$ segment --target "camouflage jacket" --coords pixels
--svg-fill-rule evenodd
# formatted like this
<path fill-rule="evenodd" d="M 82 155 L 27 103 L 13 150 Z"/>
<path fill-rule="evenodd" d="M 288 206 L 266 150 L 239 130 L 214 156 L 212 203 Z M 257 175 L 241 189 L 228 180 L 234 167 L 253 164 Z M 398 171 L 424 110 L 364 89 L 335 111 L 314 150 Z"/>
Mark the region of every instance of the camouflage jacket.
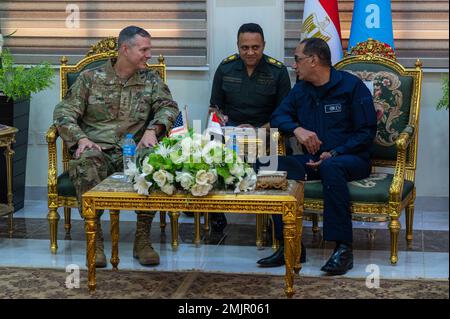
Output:
<path fill-rule="evenodd" d="M 131 133 L 135 135 L 135 141 L 139 142 L 146 128 L 154 124 L 165 124 L 166 132 L 170 130 L 179 112 L 177 103 L 173 100 L 169 89 L 156 72 L 149 70 L 138 71 L 123 85 L 113 69 L 114 60 L 110 60 L 102 66 L 81 73 L 64 98 L 55 108 L 53 118 L 60 135 L 70 149 L 81 139 L 86 137 L 105 149 L 119 147 L 124 134 Z"/>

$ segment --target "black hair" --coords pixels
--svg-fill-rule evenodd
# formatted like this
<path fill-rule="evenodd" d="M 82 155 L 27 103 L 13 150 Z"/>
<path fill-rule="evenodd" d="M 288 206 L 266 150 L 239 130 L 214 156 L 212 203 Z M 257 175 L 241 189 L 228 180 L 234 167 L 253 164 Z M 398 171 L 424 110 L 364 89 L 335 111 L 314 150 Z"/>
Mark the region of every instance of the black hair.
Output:
<path fill-rule="evenodd" d="M 332 65 L 331 58 L 331 52 L 327 42 L 322 39 L 318 38 L 308 38 L 301 41 L 300 44 L 304 44 L 304 48 L 303 53 L 308 56 L 315 55 L 318 57 L 322 64 L 326 66 L 330 66 Z"/>
<path fill-rule="evenodd" d="M 120 48 L 121 47 L 123 43 L 128 43 L 132 45 L 134 44 L 134 40 L 136 35 L 139 35 L 145 38 L 149 38 L 151 37 L 150 33 L 143 29 L 139 27 L 135 26 L 128 26 L 121 30 L 119 34 L 118 41 L 118 48 Z"/>
<path fill-rule="evenodd" d="M 238 36 L 238 41 L 241 33 L 257 33 L 261 35 L 263 42 L 264 40 L 264 34 L 263 30 L 260 25 L 259 25 L 255 23 L 248 23 L 244 24 L 239 28 L 237 38 Z"/>

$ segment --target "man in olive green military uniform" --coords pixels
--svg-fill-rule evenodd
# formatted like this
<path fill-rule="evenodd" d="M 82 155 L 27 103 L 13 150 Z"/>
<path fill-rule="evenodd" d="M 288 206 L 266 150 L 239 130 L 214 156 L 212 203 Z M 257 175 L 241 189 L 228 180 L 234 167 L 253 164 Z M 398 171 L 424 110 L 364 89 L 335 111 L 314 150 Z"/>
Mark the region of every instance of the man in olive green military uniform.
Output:
<path fill-rule="evenodd" d="M 120 32 L 118 40 L 118 57 L 107 61 L 104 65 L 81 73 L 65 97 L 54 109 L 54 121 L 60 135 L 75 158 L 69 162 L 69 176 L 75 187 L 81 213 L 81 195 L 95 186 L 112 173 L 123 170 L 121 142 L 126 133 L 133 134 L 139 151 L 144 152 L 157 143 L 159 138 L 171 128 L 179 112 L 177 104 L 173 100 L 169 89 L 157 74 L 147 68 L 147 62 L 151 56 L 151 36 L 146 30 L 131 25 Z M 150 229 L 154 214 L 153 212 L 137 212 L 137 226 L 133 254 L 143 265 L 159 265 L 159 255 L 152 247 L 150 241 Z M 106 267 L 106 260 L 103 247 L 103 235 L 98 221 L 96 241 L 96 267 Z"/>
<path fill-rule="evenodd" d="M 239 53 L 224 59 L 215 73 L 210 102 L 210 111 L 216 111 L 224 124 L 228 126 L 261 128 L 262 127 L 268 128 L 271 114 L 291 90 L 291 84 L 287 69 L 283 64 L 275 59 L 264 54 L 265 43 L 263 29 L 257 24 L 249 23 L 241 26 L 238 32 L 238 47 Z M 218 231 L 222 231 L 226 224 L 225 214 L 211 214 L 212 228 Z"/>

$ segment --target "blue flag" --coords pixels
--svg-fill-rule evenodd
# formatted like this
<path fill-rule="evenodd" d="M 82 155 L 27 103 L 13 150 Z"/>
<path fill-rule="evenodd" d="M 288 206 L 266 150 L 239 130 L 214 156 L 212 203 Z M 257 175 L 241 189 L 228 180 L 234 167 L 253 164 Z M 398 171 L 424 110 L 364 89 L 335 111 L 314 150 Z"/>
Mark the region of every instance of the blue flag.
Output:
<path fill-rule="evenodd" d="M 369 38 L 383 42 L 389 45 L 394 49 L 393 24 L 392 25 L 391 0 L 355 0 L 350 37 L 348 47 L 348 52 L 353 47 L 357 45 L 357 43 L 366 41 Z"/>

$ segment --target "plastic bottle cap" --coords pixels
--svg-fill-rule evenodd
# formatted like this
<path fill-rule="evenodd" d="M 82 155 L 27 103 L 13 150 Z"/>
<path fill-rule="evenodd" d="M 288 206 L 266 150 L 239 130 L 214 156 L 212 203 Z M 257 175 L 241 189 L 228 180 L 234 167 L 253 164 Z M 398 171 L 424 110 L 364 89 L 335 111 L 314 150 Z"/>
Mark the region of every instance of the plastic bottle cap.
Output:
<path fill-rule="evenodd" d="M 127 135 L 126 133 L 126 138 L 133 138 L 133 134 L 129 133 Z"/>

